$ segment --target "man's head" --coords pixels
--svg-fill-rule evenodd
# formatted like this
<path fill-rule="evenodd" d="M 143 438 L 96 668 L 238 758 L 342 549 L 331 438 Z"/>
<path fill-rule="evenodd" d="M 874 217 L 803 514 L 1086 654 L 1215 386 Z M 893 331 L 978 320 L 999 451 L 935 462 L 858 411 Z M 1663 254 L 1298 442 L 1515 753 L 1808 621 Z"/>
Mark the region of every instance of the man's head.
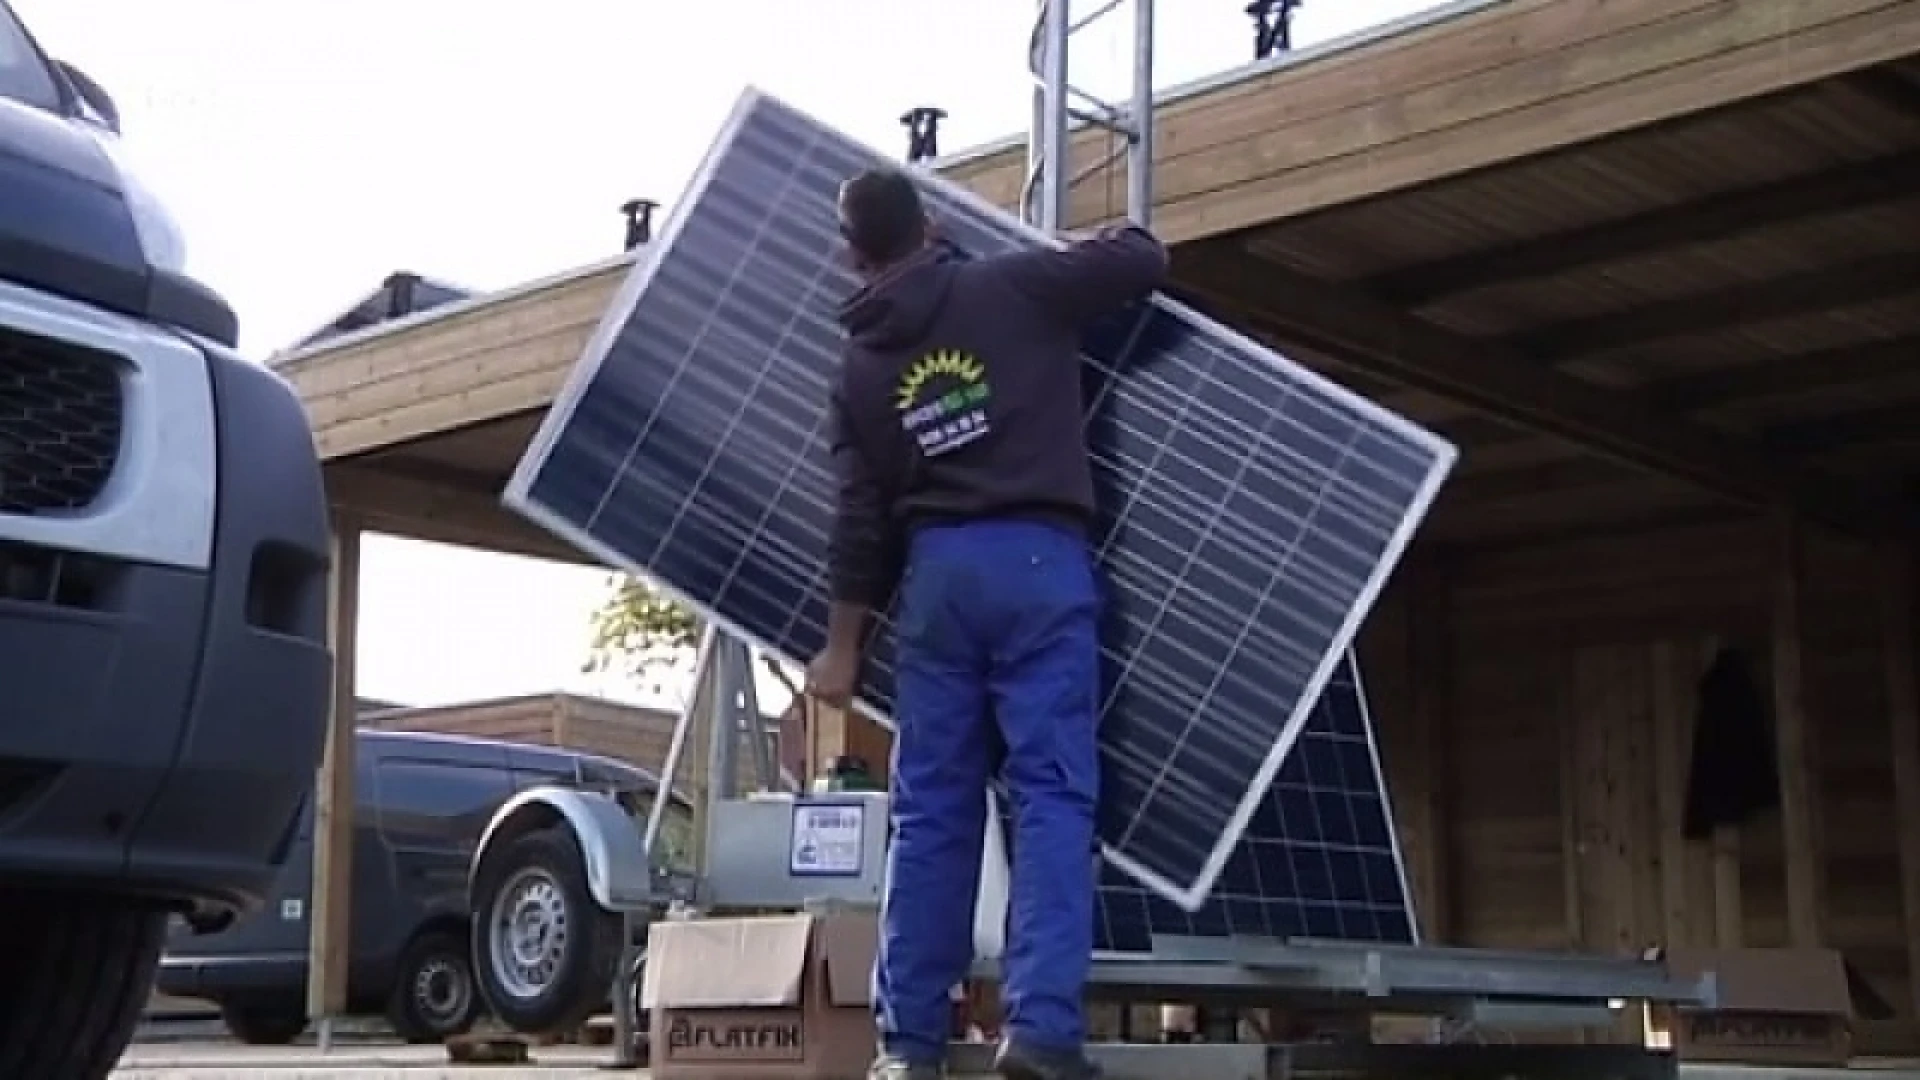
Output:
<path fill-rule="evenodd" d="M 895 169 L 875 168 L 859 174 L 842 184 L 838 202 L 841 232 L 856 270 L 875 275 L 920 252 L 934 235 L 915 187 L 908 175 Z"/>

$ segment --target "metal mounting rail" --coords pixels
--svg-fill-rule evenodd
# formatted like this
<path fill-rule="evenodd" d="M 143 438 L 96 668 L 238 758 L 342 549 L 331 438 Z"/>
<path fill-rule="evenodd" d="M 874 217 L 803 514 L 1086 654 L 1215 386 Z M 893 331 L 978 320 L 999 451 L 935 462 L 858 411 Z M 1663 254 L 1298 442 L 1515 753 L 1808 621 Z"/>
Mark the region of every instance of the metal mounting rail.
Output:
<path fill-rule="evenodd" d="M 1658 962 L 1561 954 L 1296 939 L 1284 942 L 1255 938 L 1219 939 L 1156 937 L 1151 954 L 1100 953 L 1094 959 L 1092 983 L 1101 996 L 1179 999 L 1193 995 L 1324 1001 L 1352 1006 L 1356 997 L 1410 1012 L 1463 1013 L 1483 1004 L 1539 1007 L 1543 1020 L 1566 1021 L 1561 1009 L 1613 1010 L 1631 1002 L 1712 1007 L 1718 994 L 1711 974 L 1697 980 L 1675 978 Z M 997 964 L 982 961 L 974 971 L 983 978 L 997 978 Z M 1511 1019 L 1524 1020 L 1523 1012 L 1511 1011 Z"/>

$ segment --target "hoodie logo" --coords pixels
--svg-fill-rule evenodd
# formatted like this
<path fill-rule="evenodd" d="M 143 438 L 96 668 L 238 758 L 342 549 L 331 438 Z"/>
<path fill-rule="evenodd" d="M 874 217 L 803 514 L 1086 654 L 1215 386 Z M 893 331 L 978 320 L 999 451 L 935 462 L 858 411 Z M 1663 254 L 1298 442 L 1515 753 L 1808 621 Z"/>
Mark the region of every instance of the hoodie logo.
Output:
<path fill-rule="evenodd" d="M 983 365 L 974 356 L 960 350 L 940 349 L 921 355 L 908 365 L 896 387 L 895 403 L 903 430 L 914 439 L 924 457 L 935 457 L 950 453 L 990 433 L 987 409 L 990 392 Z"/>

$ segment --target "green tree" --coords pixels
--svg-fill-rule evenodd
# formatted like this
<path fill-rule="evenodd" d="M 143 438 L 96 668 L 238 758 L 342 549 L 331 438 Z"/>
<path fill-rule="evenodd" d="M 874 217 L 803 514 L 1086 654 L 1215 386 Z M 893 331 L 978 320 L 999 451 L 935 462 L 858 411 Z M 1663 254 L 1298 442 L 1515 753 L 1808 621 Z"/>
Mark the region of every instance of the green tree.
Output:
<path fill-rule="evenodd" d="M 641 579 L 623 576 L 610 579 L 611 593 L 592 617 L 592 634 L 585 671 L 594 672 L 622 669 L 635 676 L 643 675 L 656 665 L 671 663 L 698 645 L 700 623 L 692 611 L 657 591 Z"/>

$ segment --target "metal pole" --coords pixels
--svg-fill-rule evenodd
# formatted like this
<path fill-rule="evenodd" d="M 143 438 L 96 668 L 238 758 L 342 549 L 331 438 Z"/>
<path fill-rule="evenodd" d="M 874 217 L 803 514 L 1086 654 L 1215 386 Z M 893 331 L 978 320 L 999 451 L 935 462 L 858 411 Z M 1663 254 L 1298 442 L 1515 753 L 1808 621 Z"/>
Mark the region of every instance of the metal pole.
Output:
<path fill-rule="evenodd" d="M 1068 81 L 1068 39 L 1072 34 L 1068 13 L 1068 0 L 1039 0 L 1039 27 L 1034 72 L 1039 84 L 1039 103 L 1035 109 L 1037 125 L 1032 137 L 1039 146 L 1039 177 L 1035 177 L 1033 223 L 1049 233 L 1057 233 L 1064 224 L 1068 199 L 1068 114 L 1071 91 Z"/>
<path fill-rule="evenodd" d="M 635 937 L 652 916 L 651 912 L 625 911 L 621 917 L 621 950 L 611 993 L 614 1057 L 612 1068 L 636 1069 L 641 1063 L 638 1053 L 638 1033 L 637 978 L 641 949 L 635 946 Z"/>
<path fill-rule="evenodd" d="M 1133 79 L 1130 122 L 1133 129 L 1127 159 L 1128 207 L 1129 218 L 1136 224 L 1146 228 L 1151 225 L 1154 205 L 1153 186 L 1154 140 L 1154 62 L 1155 0 L 1135 0 Z"/>
<path fill-rule="evenodd" d="M 740 693 L 739 717 L 741 734 L 750 741 L 750 748 L 755 769 L 756 789 L 765 792 L 777 790 L 777 771 L 767 724 L 759 705 L 756 680 L 750 650 L 743 646 L 741 650 Z"/>
<path fill-rule="evenodd" d="M 725 633 L 716 637 L 713 671 L 713 687 L 707 798 L 709 806 L 737 796 L 737 747 L 740 728 L 739 706 L 743 677 L 750 677 L 745 656 L 746 646 Z M 712 814 L 709 810 L 708 826 L 711 831 Z"/>
<path fill-rule="evenodd" d="M 683 761 L 693 724 L 708 696 L 702 693 L 713 659 L 718 631 L 709 626 L 703 630 L 697 649 L 692 690 L 677 719 L 643 834 L 643 844 L 651 862 L 657 864 L 658 841 Z"/>
<path fill-rule="evenodd" d="M 1074 184 L 1111 166 L 1124 155 L 1127 162 L 1127 216 L 1141 225 L 1149 225 L 1152 211 L 1154 0 L 1135 0 L 1131 98 L 1126 109 L 1112 109 L 1073 87 L 1070 78 L 1070 38 L 1120 5 L 1117 0 L 1105 4 L 1077 22 L 1071 20 L 1068 0 L 1038 0 L 1037 17 L 1030 40 L 1030 65 L 1034 83 L 1033 110 L 1028 140 L 1028 172 L 1021 199 L 1021 212 L 1027 223 L 1052 234 L 1068 226 L 1067 196 Z M 1127 140 L 1124 149 L 1078 173 L 1069 171 L 1070 124 L 1077 119 L 1109 130 Z M 1093 104 L 1091 109 L 1075 109 L 1072 99 L 1077 96 Z"/>

